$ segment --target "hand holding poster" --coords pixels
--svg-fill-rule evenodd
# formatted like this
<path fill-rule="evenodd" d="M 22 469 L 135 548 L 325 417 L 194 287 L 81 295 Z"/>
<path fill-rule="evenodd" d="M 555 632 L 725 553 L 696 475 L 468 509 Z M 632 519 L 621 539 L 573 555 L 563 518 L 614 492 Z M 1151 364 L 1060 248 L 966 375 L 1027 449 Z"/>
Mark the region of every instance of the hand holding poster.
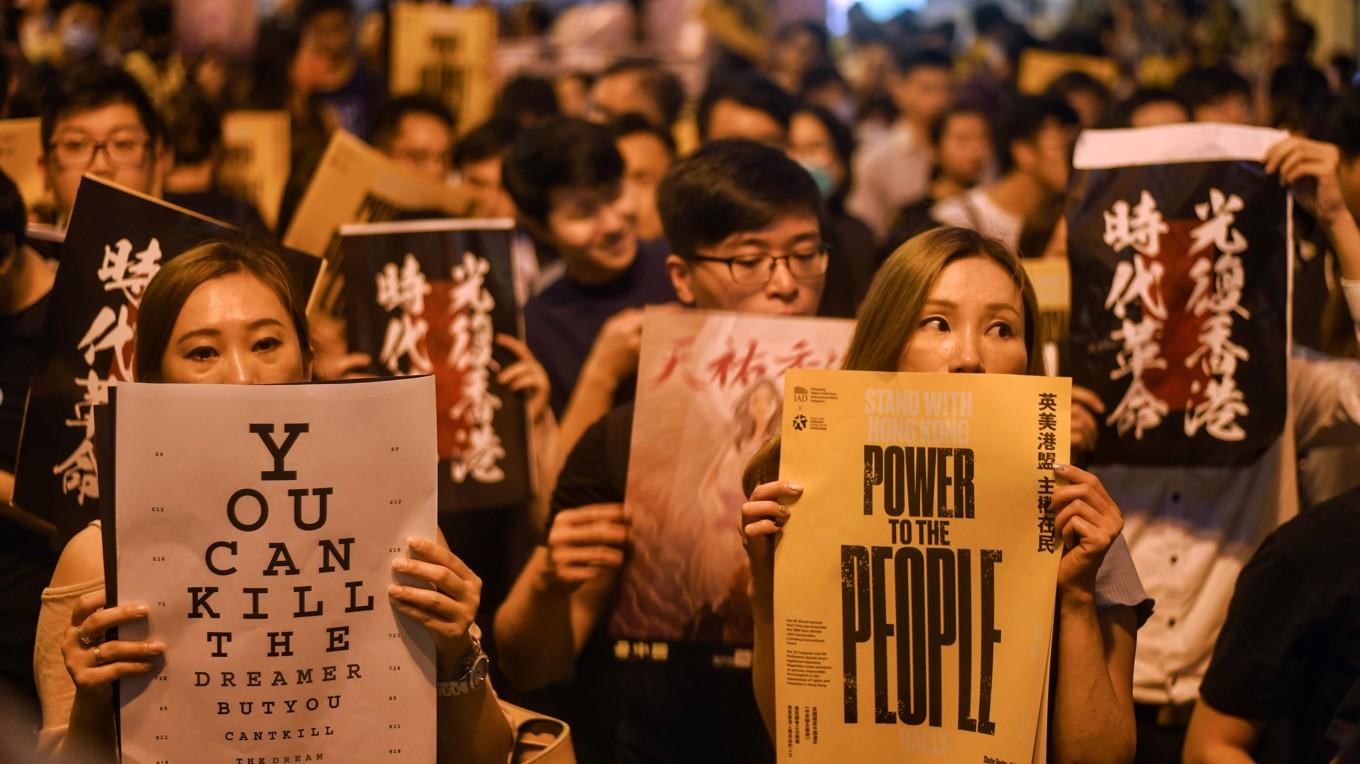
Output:
<path fill-rule="evenodd" d="M 746 460 L 779 429 L 784 374 L 791 369 L 835 367 L 843 357 L 855 324 L 847 320 L 735 314 L 650 306 L 645 313 L 625 505 L 630 521 L 630 553 L 610 627 L 612 636 L 626 640 L 706 643 L 710 645 L 749 647 L 752 641 L 751 611 L 746 592 L 749 568 L 736 528 L 742 504 L 741 477 Z"/>
<path fill-rule="evenodd" d="M 441 512 L 511 507 L 527 503 L 532 496 L 528 419 L 522 398 L 498 380 L 498 372 L 520 359 L 499 344 L 495 336 L 522 337 L 521 316 L 515 299 L 510 220 L 436 220 L 343 226 L 341 252 L 347 292 L 346 313 L 351 350 L 369 354 L 386 375 L 430 374 L 434 375 Z"/>
<path fill-rule="evenodd" d="M 105 506 L 105 540 L 113 539 L 117 555 L 105 555 L 110 603 L 146 604 L 148 617 L 120 629 L 120 640 L 156 639 L 166 644 L 163 663 L 149 675 L 124 678 L 119 685 L 121 748 L 125 763 L 294 760 L 431 763 L 435 755 L 434 642 L 429 630 L 395 613 L 386 589 L 394 580 L 391 560 L 406 555 L 406 539 L 435 537 L 434 434 L 429 415 L 434 396 L 433 381 L 425 378 L 343 384 L 258 386 L 129 384 L 112 389 L 112 428 L 115 433 L 113 507 Z"/>
<path fill-rule="evenodd" d="M 777 747 L 783 761 L 842 762 L 850 751 L 858 761 L 1031 761 L 1035 757 L 1044 701 L 1061 539 L 1055 537 L 1051 497 L 1057 485 L 1052 468 L 1070 457 L 1070 381 L 1061 378 L 983 374 L 906 374 L 836 371 L 792 371 L 787 375 L 780 478 L 800 484 L 805 491 L 792 509 L 776 551 L 774 617 Z"/>
<path fill-rule="evenodd" d="M 1106 406 L 1094 462 L 1137 465 L 1238 466 L 1252 463 L 1278 440 L 1285 426 L 1292 242 L 1287 192 L 1260 165 L 1267 148 L 1286 136 L 1278 130 L 1206 124 L 1084 132 L 1077 143 L 1067 214 L 1073 289 L 1071 344 L 1074 382 L 1099 394 Z"/>

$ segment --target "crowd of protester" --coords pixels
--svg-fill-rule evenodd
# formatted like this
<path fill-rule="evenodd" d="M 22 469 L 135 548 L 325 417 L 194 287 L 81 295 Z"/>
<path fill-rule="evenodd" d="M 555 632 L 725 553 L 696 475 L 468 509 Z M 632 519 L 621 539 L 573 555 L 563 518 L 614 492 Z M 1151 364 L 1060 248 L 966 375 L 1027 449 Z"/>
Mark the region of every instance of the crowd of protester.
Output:
<path fill-rule="evenodd" d="M 286 0 L 261 18 L 253 55 L 180 51 L 170 0 L 51 0 L 0 7 L 0 117 L 40 117 L 45 201 L 27 208 L 15 183 L 0 178 L 0 510 L 11 501 L 25 394 L 38 362 L 57 264 L 25 243 L 30 223 L 65 226 L 85 172 L 257 233 L 258 247 L 206 246 L 171 262 L 154 281 L 137 318 L 139 380 L 283 382 L 338 376 L 368 365 L 279 287 L 275 254 L 333 133 L 345 129 L 420 177 L 462 188 L 478 217 L 511 217 L 525 341 L 508 340 L 523 361 L 500 373 L 530 404 L 540 482 L 531 505 L 440 517 L 441 537 L 421 542 L 413 572 L 436 583 L 434 603 L 394 592 L 394 603 L 439 636 L 440 681 L 458 678 L 472 655 L 489 654 L 492 680 L 481 694 L 440 700 L 441 761 L 506 761 L 512 732 L 492 702 L 499 696 L 568 721 L 578 762 L 773 762 L 769 546 L 802 489 L 777 479 L 777 442 L 748 469 L 741 533 L 751 555 L 756 654 L 746 665 L 718 666 L 677 651 L 670 661 L 618 661 L 607 628 L 628 551 L 629 520 L 623 510 L 644 306 L 666 303 L 753 314 L 859 317 L 847 368 L 1022 373 L 1033 364 L 1035 314 L 1020 260 L 1067 256 L 1063 209 L 1080 131 L 1213 121 L 1288 130 L 1264 164 L 1298 199 L 1287 448 L 1232 486 L 1203 486 L 1172 470 L 1160 481 L 1082 465 L 1094 442 L 1100 400 L 1074 392 L 1074 458 L 1061 501 L 1087 513 L 1060 571 L 1050 748 L 1053 761 L 1360 761 L 1360 378 L 1360 88 L 1353 51 L 1317 50 L 1315 26 L 1285 0 L 1254 30 L 1228 0 L 1105 0 L 1086 4 L 1046 40 L 992 3 L 942 23 L 907 11 L 883 23 L 852 7 L 847 35 L 833 40 L 821 22 L 752 22 L 761 57 L 714 30 L 695 82 L 688 63 L 650 56 L 641 25 L 596 69 L 556 66 L 501 73 L 494 114 L 462 130 L 453 106 L 425 93 L 388 91 L 386 9 L 361 13 L 347 0 Z M 151 669 L 164 644 L 99 642 L 89 636 L 145 615 L 133 605 L 104 609 L 99 524 L 56 544 L 6 508 L 0 522 L 0 758 L 112 761 L 109 686 L 116 678 Z M 243 108 L 285 111 L 291 119 L 290 175 L 278 210 L 260 210 L 222 183 L 222 115 Z M 280 318 L 266 358 L 253 339 L 230 340 L 192 367 L 170 350 L 193 321 L 215 326 L 208 289 Z M 963 328 L 970 300 L 1010 303 L 1007 333 L 971 346 L 918 336 L 926 297 L 963 305 L 950 321 Z M 1037 51 L 1103 59 L 1103 75 L 1076 68 L 1021 91 L 1026 59 Z M 551 9 L 529 2 L 503 12 L 504 42 L 549 35 Z"/>

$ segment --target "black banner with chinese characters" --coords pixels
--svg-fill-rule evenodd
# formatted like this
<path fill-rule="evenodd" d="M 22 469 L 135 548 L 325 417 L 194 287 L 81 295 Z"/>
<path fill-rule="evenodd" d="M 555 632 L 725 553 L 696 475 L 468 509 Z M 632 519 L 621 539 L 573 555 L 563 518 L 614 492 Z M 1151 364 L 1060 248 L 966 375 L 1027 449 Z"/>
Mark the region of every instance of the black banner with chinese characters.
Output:
<path fill-rule="evenodd" d="M 109 383 L 132 380 L 135 323 L 146 286 L 166 261 L 204 241 L 229 235 L 232 230 L 223 224 L 89 176 L 83 177 L 61 253 L 43 333 L 46 355 L 33 379 L 26 408 L 16 474 L 15 503 L 30 513 L 54 522 L 63 541 L 99 515 L 99 490 L 94 443 L 94 406 L 107 403 Z"/>
<path fill-rule="evenodd" d="M 345 226 L 341 230 L 341 252 L 346 288 L 346 313 L 351 351 L 368 353 L 381 373 L 395 376 L 432 374 L 435 379 L 439 465 L 439 504 L 441 513 L 515 506 L 530 501 L 532 484 L 527 410 L 522 398 L 497 381 L 497 373 L 519 359 L 495 340 L 498 333 L 521 339 L 520 312 L 514 296 L 514 274 L 511 253 L 512 222 L 507 220 L 430 220 Z"/>
<path fill-rule="evenodd" d="M 1094 462 L 1136 465 L 1235 466 L 1253 463 L 1282 435 L 1286 414 L 1291 245 L 1289 198 L 1277 180 L 1266 175 L 1260 161 L 1268 147 L 1284 136 L 1277 131 L 1216 125 L 1180 125 L 1136 130 L 1088 131 L 1079 139 L 1067 209 L 1072 292 L 1071 340 L 1074 383 L 1094 390 L 1106 404 Z"/>

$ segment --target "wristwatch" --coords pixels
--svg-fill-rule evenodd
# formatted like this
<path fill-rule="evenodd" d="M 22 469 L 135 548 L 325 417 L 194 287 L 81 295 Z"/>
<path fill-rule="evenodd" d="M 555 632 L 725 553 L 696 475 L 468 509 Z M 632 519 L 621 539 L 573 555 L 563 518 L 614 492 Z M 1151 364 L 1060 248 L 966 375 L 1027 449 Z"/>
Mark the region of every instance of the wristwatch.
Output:
<path fill-rule="evenodd" d="M 437 683 L 437 691 L 439 696 L 443 697 L 460 696 L 472 693 L 482 688 L 486 681 L 489 670 L 489 658 L 483 650 L 479 639 L 475 635 L 469 634 L 472 645 L 472 652 L 465 660 L 465 669 L 461 677 L 455 680 Z"/>

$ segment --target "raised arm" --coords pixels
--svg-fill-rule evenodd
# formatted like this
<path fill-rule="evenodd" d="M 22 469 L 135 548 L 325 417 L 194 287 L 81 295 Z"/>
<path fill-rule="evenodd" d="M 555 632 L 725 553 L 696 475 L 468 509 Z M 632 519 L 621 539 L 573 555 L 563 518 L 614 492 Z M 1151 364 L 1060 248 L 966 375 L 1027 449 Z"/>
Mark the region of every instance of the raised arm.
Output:
<path fill-rule="evenodd" d="M 1065 543 L 1058 575 L 1054 709 L 1050 733 L 1052 757 L 1054 761 L 1128 762 L 1133 760 L 1136 735 L 1132 698 L 1132 676 L 1137 618 L 1132 607 L 1114 607 L 1097 616 L 1095 601 L 1095 582 L 1098 569 L 1123 524 L 1120 510 L 1096 476 L 1069 465 L 1056 468 L 1057 477 L 1068 482 L 1054 492 L 1052 507 L 1056 514 L 1055 527 Z"/>
<path fill-rule="evenodd" d="M 620 384 L 636 372 L 640 355 L 643 309 L 634 308 L 620 311 L 604 323 L 582 368 L 560 423 L 560 454 L 568 454 L 589 427 L 608 413 L 614 404 L 615 394 Z"/>

